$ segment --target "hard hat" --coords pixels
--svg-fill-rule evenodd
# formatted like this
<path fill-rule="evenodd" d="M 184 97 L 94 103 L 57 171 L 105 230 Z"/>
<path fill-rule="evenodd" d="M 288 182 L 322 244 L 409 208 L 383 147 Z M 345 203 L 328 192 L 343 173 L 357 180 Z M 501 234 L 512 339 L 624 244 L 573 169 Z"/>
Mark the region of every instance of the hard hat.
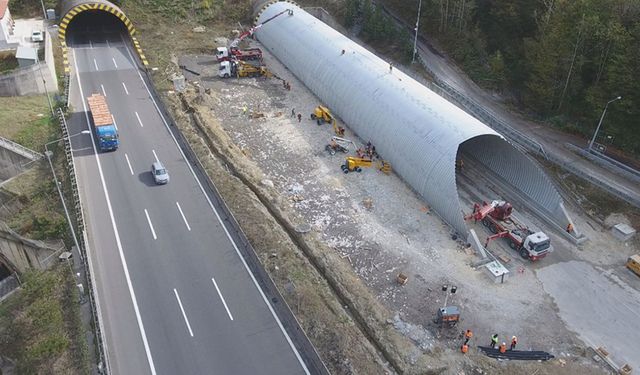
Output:
<path fill-rule="evenodd" d="M 517 337 L 515 336 L 513 336 L 512 339 L 517 339 Z"/>
<path fill-rule="evenodd" d="M 502 345 L 506 345 L 505 341 L 504 343 L 503 341 Z"/>

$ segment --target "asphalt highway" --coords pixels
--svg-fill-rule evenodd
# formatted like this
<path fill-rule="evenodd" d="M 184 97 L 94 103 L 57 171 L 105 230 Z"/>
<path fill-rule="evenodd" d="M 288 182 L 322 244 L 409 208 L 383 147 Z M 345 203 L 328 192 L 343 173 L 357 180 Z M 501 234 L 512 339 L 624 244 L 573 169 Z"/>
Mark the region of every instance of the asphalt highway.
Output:
<path fill-rule="evenodd" d="M 299 374 L 310 373 L 305 364 L 246 264 L 218 214 L 220 210 L 213 204 L 187 162 L 153 100 L 130 49 L 118 33 L 93 32 L 69 36 L 72 75 L 70 97 L 73 113 L 68 122 L 88 231 L 88 250 L 96 283 L 110 369 L 113 374 Z M 94 92 L 105 95 L 120 135 L 120 148 L 114 152 L 97 152 L 86 99 Z M 171 181 L 168 185 L 156 186 L 150 173 L 151 163 L 156 160 L 162 161 L 169 171 Z M 92 135 L 82 134 L 85 129 L 92 129 Z"/>

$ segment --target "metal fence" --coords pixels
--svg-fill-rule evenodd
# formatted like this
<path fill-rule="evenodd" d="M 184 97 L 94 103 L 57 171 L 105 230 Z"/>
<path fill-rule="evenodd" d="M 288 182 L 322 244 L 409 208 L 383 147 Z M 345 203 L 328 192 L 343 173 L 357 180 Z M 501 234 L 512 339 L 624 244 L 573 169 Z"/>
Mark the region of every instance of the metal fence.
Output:
<path fill-rule="evenodd" d="M 77 182 L 77 177 L 69 135 L 68 129 L 64 112 L 59 108 L 57 111 L 57 115 L 60 125 L 64 142 L 64 149 L 66 160 L 65 164 L 69 178 L 76 221 L 76 227 L 79 234 L 78 243 L 81 249 L 78 249 L 85 272 L 86 278 L 85 280 L 89 287 L 88 295 L 90 300 L 92 317 L 98 351 L 98 367 L 104 375 L 109 373 L 109 365 L 103 337 L 103 325 L 100 313 L 99 304 L 96 297 L 97 292 L 90 265 L 90 260 L 87 254 L 87 244 L 86 227 Z"/>

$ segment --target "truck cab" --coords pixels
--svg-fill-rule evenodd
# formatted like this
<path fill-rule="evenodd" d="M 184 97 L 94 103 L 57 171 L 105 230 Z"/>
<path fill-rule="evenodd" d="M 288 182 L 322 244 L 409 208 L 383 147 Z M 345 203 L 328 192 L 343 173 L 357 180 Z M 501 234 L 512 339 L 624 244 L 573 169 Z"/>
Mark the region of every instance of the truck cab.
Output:
<path fill-rule="evenodd" d="M 216 50 L 215 54 L 217 61 L 221 62 L 226 60 L 229 59 L 229 49 L 226 47 L 217 47 Z"/>
<path fill-rule="evenodd" d="M 99 126 L 95 128 L 99 144 L 100 151 L 110 151 L 118 149 L 119 143 L 118 134 L 114 126 Z"/>
<path fill-rule="evenodd" d="M 551 245 L 550 238 L 543 232 L 537 232 L 530 234 L 526 237 L 522 246 L 520 250 L 520 254 L 524 257 L 524 253 L 526 253 L 526 257 L 533 261 L 538 260 L 544 257 L 549 253 L 553 251 L 553 247 Z"/>

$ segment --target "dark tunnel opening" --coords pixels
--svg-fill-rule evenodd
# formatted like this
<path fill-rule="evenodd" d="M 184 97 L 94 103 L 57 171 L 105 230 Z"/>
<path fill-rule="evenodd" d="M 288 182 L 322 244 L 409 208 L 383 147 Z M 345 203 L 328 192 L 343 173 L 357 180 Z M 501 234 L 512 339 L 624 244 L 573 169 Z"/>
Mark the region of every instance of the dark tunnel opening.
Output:
<path fill-rule="evenodd" d="M 71 47 L 80 47 L 94 44 L 123 42 L 123 39 L 129 38 L 129 33 L 124 23 L 116 16 L 106 11 L 96 10 L 88 10 L 80 13 L 73 17 L 67 28 L 65 37 L 67 45 Z"/>

